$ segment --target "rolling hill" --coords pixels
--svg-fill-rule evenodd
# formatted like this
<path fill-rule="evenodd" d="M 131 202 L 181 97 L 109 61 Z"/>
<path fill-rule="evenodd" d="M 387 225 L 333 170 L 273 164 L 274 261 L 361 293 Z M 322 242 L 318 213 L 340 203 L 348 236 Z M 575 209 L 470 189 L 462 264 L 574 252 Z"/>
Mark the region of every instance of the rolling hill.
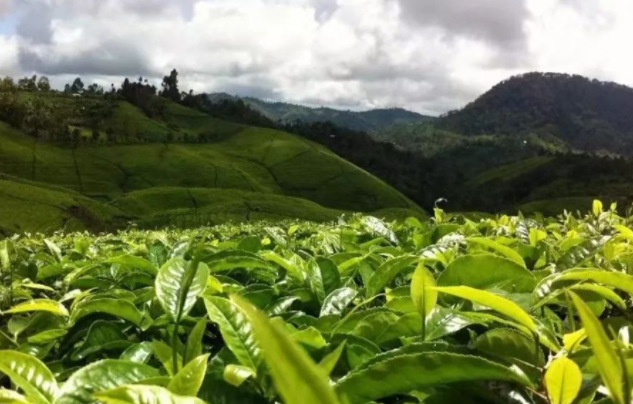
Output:
<path fill-rule="evenodd" d="M 533 212 L 534 205 L 551 214 L 561 213 L 566 207 L 564 201 L 574 201 L 573 206 L 580 206 L 581 202 L 588 208 L 595 197 L 629 203 L 633 188 L 629 173 L 633 171 L 633 164 L 629 160 L 613 159 L 613 153 L 585 153 L 554 134 L 542 132 L 507 134 L 462 134 L 443 128 L 438 120 L 432 121 L 400 123 L 371 134 L 345 129 L 328 122 L 298 123 L 284 126 L 288 131 L 299 134 L 324 145 L 339 155 L 385 180 L 410 197 L 425 209 L 432 209 L 436 200 L 443 198 L 449 200 L 441 206 L 452 211 L 479 211 L 516 213 L 519 209 Z M 249 115 L 241 111 L 238 116 Z"/>
<path fill-rule="evenodd" d="M 308 140 L 282 131 L 252 127 L 220 120 L 169 101 L 162 119 L 151 119 L 127 101 L 118 100 L 111 103 L 112 111 L 92 130 L 79 126 L 75 128 L 79 137 L 72 145 L 36 139 L 5 123 L 0 123 L 0 171 L 1 175 L 0 203 L 3 207 L 0 217 L 0 229 L 7 233 L 13 231 L 50 231 L 58 228 L 99 230 L 120 227 L 130 221 L 145 225 L 190 222 L 194 224 L 274 218 L 299 218 L 313 220 L 332 220 L 346 211 L 389 212 L 393 209 L 411 210 L 412 215 L 422 213 L 415 204 L 385 183 L 319 145 Z M 55 105 L 90 104 L 89 98 L 46 95 L 44 101 Z M 113 138 L 106 142 L 106 131 Z"/>

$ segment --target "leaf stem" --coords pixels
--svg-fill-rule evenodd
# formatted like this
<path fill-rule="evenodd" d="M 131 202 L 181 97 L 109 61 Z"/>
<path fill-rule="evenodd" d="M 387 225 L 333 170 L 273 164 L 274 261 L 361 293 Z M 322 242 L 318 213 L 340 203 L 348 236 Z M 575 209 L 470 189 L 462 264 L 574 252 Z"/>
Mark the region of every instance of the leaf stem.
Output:
<path fill-rule="evenodd" d="M 176 320 L 174 328 L 172 335 L 172 339 L 171 343 L 172 347 L 172 367 L 173 373 L 175 376 L 178 372 L 178 349 L 177 351 L 178 343 L 178 330 L 180 322 L 180 313 Z"/>
<path fill-rule="evenodd" d="M 569 293 L 565 293 L 566 302 L 568 311 L 568 315 L 570 323 L 571 331 L 574 332 L 576 331 L 576 326 L 573 313 L 573 306 L 570 299 Z"/>

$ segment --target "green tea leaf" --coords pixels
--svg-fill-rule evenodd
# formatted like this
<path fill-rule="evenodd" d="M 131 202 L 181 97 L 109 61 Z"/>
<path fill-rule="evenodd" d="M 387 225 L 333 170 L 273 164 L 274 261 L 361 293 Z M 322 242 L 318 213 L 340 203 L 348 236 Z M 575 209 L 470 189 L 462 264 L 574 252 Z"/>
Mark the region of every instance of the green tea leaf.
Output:
<path fill-rule="evenodd" d="M 336 289 L 326 297 L 323 303 L 320 314 L 321 317 L 329 315 L 341 315 L 345 309 L 354 299 L 357 295 L 358 292 L 354 289 L 347 287 L 343 287 L 345 288 Z"/>
<path fill-rule="evenodd" d="M 260 349 L 255 340 L 253 328 L 243 311 L 238 305 L 227 299 L 213 296 L 209 297 L 205 296 L 204 300 L 210 320 L 219 325 L 224 340 L 227 346 L 240 362 L 243 365 L 248 367 L 257 373 L 261 362 L 261 354 Z"/>
<path fill-rule="evenodd" d="M 423 353 L 399 355 L 350 372 L 336 383 L 336 391 L 351 404 L 362 404 L 397 394 L 406 394 L 415 390 L 458 382 L 493 380 L 514 382 L 531 387 L 531 383 L 524 374 L 513 368 L 509 368 L 479 357 L 445 352 L 423 352 Z"/>
<path fill-rule="evenodd" d="M 579 316 L 580 317 L 588 339 L 594 351 L 594 355 L 597 361 L 599 371 L 603 381 L 607 387 L 613 400 L 619 404 L 625 404 L 624 399 L 623 384 L 624 376 L 622 366 L 614 349 L 605 331 L 599 321 L 588 306 L 578 295 L 573 292 L 568 292 L 572 299 Z"/>
<path fill-rule="evenodd" d="M 315 364 L 309 357 L 306 352 L 302 350 L 283 327 L 272 322 L 249 303 L 240 297 L 233 294 L 232 299 L 247 315 L 252 325 L 276 386 L 278 392 L 286 403 L 319 404 L 339 404 L 339 400 L 334 390 L 329 384 L 328 378 L 324 371 Z"/>
<path fill-rule="evenodd" d="M 578 284 L 570 287 L 571 290 L 584 291 L 588 291 L 596 294 L 623 310 L 626 310 L 626 304 L 624 300 L 612 290 L 602 286 L 594 284 L 582 283 L 584 284 Z"/>
<path fill-rule="evenodd" d="M 187 339 L 184 361 L 185 364 L 189 362 L 202 354 L 203 348 L 202 341 L 204 333 L 206 329 L 207 323 L 207 319 L 202 317 L 196 324 L 191 331 Z"/>
<path fill-rule="evenodd" d="M 60 339 L 65 335 L 66 335 L 68 331 L 64 329 L 50 329 L 52 330 L 47 330 L 37 334 L 27 337 L 27 341 L 31 344 L 37 345 L 40 344 L 45 344 L 56 341 Z"/>
<path fill-rule="evenodd" d="M 479 237 L 471 237 L 467 238 L 468 242 L 484 246 L 496 251 L 503 255 L 507 258 L 523 267 L 526 267 L 523 257 L 516 251 L 509 247 L 503 245 L 489 238 Z"/>
<path fill-rule="evenodd" d="M 241 386 L 248 378 L 256 376 L 252 369 L 245 366 L 229 364 L 225 367 L 223 375 L 224 380 L 230 384 L 237 387 Z"/>
<path fill-rule="evenodd" d="M 132 343 L 128 341 L 124 333 L 120 330 L 118 326 L 109 322 L 101 320 L 97 320 L 89 328 L 87 337 L 83 343 L 70 357 L 76 361 L 82 360 L 88 356 L 102 351 L 115 349 L 122 350 L 130 346 Z"/>
<path fill-rule="evenodd" d="M 564 273 L 554 278 L 554 282 L 574 280 L 583 281 L 592 281 L 624 291 L 633 297 L 633 276 L 625 273 L 601 271 L 597 270 L 579 270 L 581 271 L 576 271 Z"/>
<path fill-rule="evenodd" d="M 536 280 L 533 274 L 524 267 L 511 260 L 493 255 L 489 254 L 480 254 L 478 255 L 464 255 L 452 261 L 440 275 L 437 280 L 438 286 L 466 286 L 478 289 L 486 289 L 497 288 L 512 292 L 531 292 L 536 284 Z"/>
<path fill-rule="evenodd" d="M 402 256 L 400 257 L 394 258 L 387 261 L 378 267 L 367 283 L 366 288 L 366 296 L 371 297 L 382 291 L 396 275 L 420 259 L 414 256 Z"/>
<path fill-rule="evenodd" d="M 196 396 L 203 382 L 206 371 L 209 354 L 205 354 L 197 357 L 192 360 L 179 371 L 171 380 L 168 386 L 169 391 L 175 394 L 187 396 Z"/>
<path fill-rule="evenodd" d="M 320 258 L 310 260 L 306 266 L 306 270 L 312 291 L 315 293 L 319 302 L 323 302 L 327 295 L 340 286 L 340 276 L 338 268 L 336 266 L 331 260 L 320 257 Z"/>
<path fill-rule="evenodd" d="M 625 226 L 621 225 L 614 225 L 614 229 L 618 230 L 619 234 L 629 241 L 633 243 L 633 230 Z"/>
<path fill-rule="evenodd" d="M 0 372 L 8 376 L 14 384 L 24 391 L 27 398 L 37 404 L 48 404 L 53 402 L 58 393 L 58 387 L 57 382 L 53 374 L 44 363 L 35 357 L 27 354 L 11 350 L 2 350 L 0 353 Z"/>
<path fill-rule="evenodd" d="M 68 310 L 60 303 L 56 301 L 48 299 L 36 299 L 21 303 L 4 312 L 6 314 L 10 314 L 27 312 L 38 311 L 44 311 L 48 312 L 65 317 L 69 316 Z"/>
<path fill-rule="evenodd" d="M 155 369 L 149 366 L 138 363 L 120 360 L 105 359 L 88 365 L 73 373 L 69 379 L 65 382 L 55 403 L 56 404 L 90 404 L 94 402 L 92 395 L 95 393 L 110 389 L 127 384 L 141 382 L 145 380 L 159 376 L 159 372 Z"/>
<path fill-rule="evenodd" d="M 173 377 L 177 371 L 182 368 L 182 364 L 181 355 L 178 353 L 175 359 L 173 353 L 174 354 L 172 347 L 163 342 L 155 339 L 152 343 L 152 350 L 156 358 L 160 361 L 167 372 L 169 376 Z M 174 359 L 177 361 L 175 368 L 178 370 L 174 370 Z"/>
<path fill-rule="evenodd" d="M 420 263 L 414 272 L 411 283 L 411 298 L 419 313 L 423 320 L 428 316 L 435 307 L 437 302 L 438 294 L 437 290 L 433 288 L 437 286 L 434 277 L 426 268 L 423 263 Z"/>
<path fill-rule="evenodd" d="M 254 253 L 238 250 L 226 250 L 211 255 L 204 258 L 203 260 L 208 266 L 212 273 L 229 270 L 237 268 L 273 270 L 272 269 L 271 265 Z"/>
<path fill-rule="evenodd" d="M 339 361 L 340 358 L 346 345 L 346 341 L 343 341 L 336 349 L 329 353 L 319 362 L 319 366 L 329 375 L 334 369 Z"/>
<path fill-rule="evenodd" d="M 203 263 L 197 264 L 197 261 L 188 262 L 181 258 L 172 258 L 161 267 L 156 278 L 155 285 L 156 295 L 166 313 L 170 315 L 175 322 L 187 314 L 192 308 L 197 298 L 204 292 L 209 274 L 209 268 Z"/>
<path fill-rule="evenodd" d="M 160 386 L 148 385 L 127 385 L 113 389 L 99 392 L 94 394 L 94 397 L 106 404 L 205 404 L 205 402 L 195 397 L 191 397 L 179 396 Z"/>
<path fill-rule="evenodd" d="M 582 382 L 582 374 L 577 364 L 571 360 L 565 357 L 559 357 L 550 364 L 545 374 L 545 384 L 547 392 L 552 404 L 571 404 L 577 396 L 580 391 Z"/>
<path fill-rule="evenodd" d="M 496 328 L 481 335 L 476 339 L 473 345 L 478 351 L 504 359 L 515 359 L 538 366 L 544 366 L 545 362 L 543 353 L 533 340 L 524 334 L 514 329 Z"/>
<path fill-rule="evenodd" d="M 75 323 L 80 319 L 88 315 L 99 313 L 107 314 L 124 319 L 140 327 L 142 325 L 143 317 L 142 313 L 138 310 L 134 304 L 126 300 L 110 298 L 104 298 L 102 299 L 93 299 L 85 301 L 82 301 L 75 306 L 71 314 L 71 322 Z"/>
<path fill-rule="evenodd" d="M 157 275 L 158 271 L 152 262 L 144 258 L 137 256 L 126 254 L 110 258 L 106 261 L 111 264 L 118 264 L 127 266 L 133 269 L 138 269 L 148 273 L 152 275 Z"/>
<path fill-rule="evenodd" d="M 528 313 L 523 310 L 522 308 L 512 301 L 487 291 L 480 290 L 465 286 L 458 286 L 456 287 L 439 287 L 435 288 L 438 292 L 449 294 L 460 298 L 469 300 L 473 302 L 490 308 L 510 318 L 514 321 L 524 326 L 531 331 L 537 332 L 537 325 Z"/>
<path fill-rule="evenodd" d="M 0 391 L 0 404 L 31 404 L 26 397 L 14 391 L 2 388 Z"/>
<path fill-rule="evenodd" d="M 153 353 L 152 343 L 148 341 L 143 341 L 145 342 L 138 343 L 131 346 L 122 353 L 120 359 L 122 360 L 135 362 L 140 363 L 147 363 Z"/>
<path fill-rule="evenodd" d="M 592 207 L 592 211 L 595 216 L 600 216 L 600 215 L 603 211 L 603 205 L 601 201 L 599 200 L 593 200 Z"/>
<path fill-rule="evenodd" d="M 426 320 L 426 340 L 435 340 L 459 331 L 471 325 L 481 323 L 481 320 L 472 318 L 473 317 L 466 315 L 469 313 L 462 313 L 456 310 L 449 309 L 437 306 L 430 314 Z"/>

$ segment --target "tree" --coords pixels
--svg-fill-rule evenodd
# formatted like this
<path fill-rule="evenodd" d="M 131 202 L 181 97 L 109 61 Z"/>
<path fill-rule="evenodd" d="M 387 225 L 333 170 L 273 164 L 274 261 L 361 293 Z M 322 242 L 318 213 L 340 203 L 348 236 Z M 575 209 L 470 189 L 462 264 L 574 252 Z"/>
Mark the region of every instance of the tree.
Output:
<path fill-rule="evenodd" d="M 53 131 L 54 121 L 54 114 L 50 104 L 46 103 L 39 98 L 35 98 L 26 102 L 26 114 L 24 120 L 22 129 L 32 136 L 39 138 L 50 138 Z"/>
<path fill-rule="evenodd" d="M 93 95 L 100 95 L 104 93 L 103 87 L 102 87 L 96 83 L 92 83 L 94 84 L 89 85 L 86 90 L 86 93 Z"/>
<path fill-rule="evenodd" d="M 0 81 L 0 92 L 15 92 L 17 91 L 17 87 L 14 82 L 13 78 L 6 76 L 8 77 L 6 77 Z"/>
<path fill-rule="evenodd" d="M 18 89 L 22 91 L 37 91 L 37 77 L 38 76 L 34 75 L 30 78 L 28 76 L 18 80 Z"/>
<path fill-rule="evenodd" d="M 21 128 L 26 112 L 26 108 L 23 102 L 20 101 L 15 91 L 2 91 L 0 94 L 0 119 L 17 128 Z"/>
<path fill-rule="evenodd" d="M 49 78 L 45 76 L 41 76 L 37 82 L 37 87 L 39 91 L 44 92 L 49 92 L 51 89 Z"/>
<path fill-rule="evenodd" d="M 82 78 L 77 77 L 72 84 L 70 88 L 70 89 L 72 93 L 79 93 L 83 91 L 84 89 L 84 84 L 81 79 Z"/>
<path fill-rule="evenodd" d="M 176 69 L 173 69 L 169 76 L 164 76 L 162 84 L 163 90 L 161 93 L 162 97 L 169 99 L 175 102 L 179 102 L 181 98 L 180 92 L 178 88 L 178 73 Z"/>

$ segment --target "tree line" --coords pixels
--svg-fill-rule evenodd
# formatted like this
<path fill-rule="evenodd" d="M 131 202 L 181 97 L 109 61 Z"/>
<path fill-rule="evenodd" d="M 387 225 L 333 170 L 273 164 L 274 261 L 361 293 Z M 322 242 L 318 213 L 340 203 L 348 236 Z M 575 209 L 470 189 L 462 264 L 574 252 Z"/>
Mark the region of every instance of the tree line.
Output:
<path fill-rule="evenodd" d="M 181 94 L 178 88 L 178 72 L 174 69 L 164 77 L 161 91 L 142 77 L 133 82 L 126 77 L 118 89 L 112 82 L 108 91 L 96 82 L 86 86 L 79 76 L 70 83 L 66 83 L 61 91 L 52 88 L 49 77 L 33 75 L 16 80 L 8 76 L 0 80 L 0 119 L 31 136 L 47 140 L 75 143 L 89 141 L 98 142 L 102 141 L 113 142 L 118 138 L 112 128 L 103 128 L 103 123 L 111 116 L 118 100 L 127 100 L 139 108 L 150 118 L 164 118 L 166 105 L 165 100 L 180 102 L 186 94 Z M 30 95 L 34 93 L 58 97 L 54 98 Z M 68 101 L 73 98 L 81 98 L 81 102 Z M 89 136 L 82 135 L 87 129 Z"/>

